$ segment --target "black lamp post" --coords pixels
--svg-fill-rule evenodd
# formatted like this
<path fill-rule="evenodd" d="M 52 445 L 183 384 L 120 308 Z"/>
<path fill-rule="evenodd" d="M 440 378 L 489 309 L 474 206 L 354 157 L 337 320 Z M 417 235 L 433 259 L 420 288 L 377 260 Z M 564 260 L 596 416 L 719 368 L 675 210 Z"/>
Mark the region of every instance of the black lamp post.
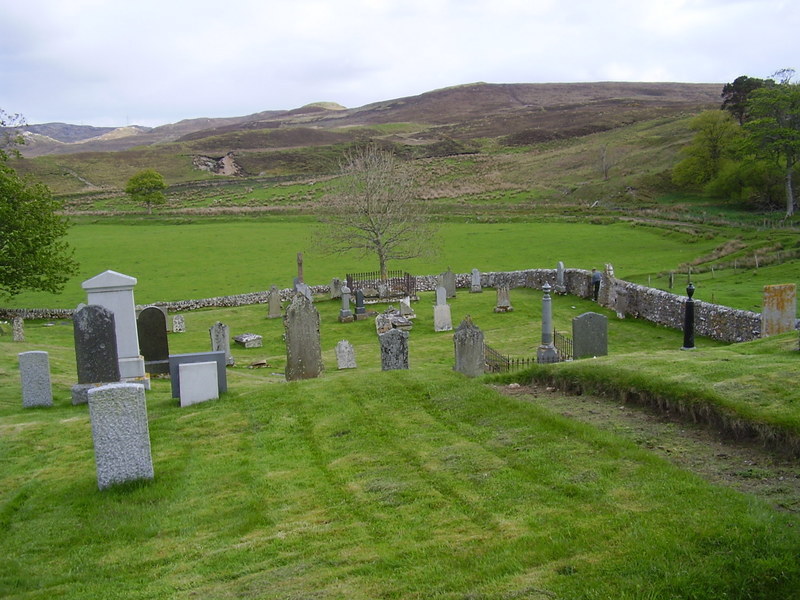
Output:
<path fill-rule="evenodd" d="M 682 350 L 690 350 L 695 349 L 694 338 L 694 301 L 692 297 L 695 290 L 693 285 L 690 281 L 686 289 L 688 298 L 685 304 L 684 327 L 684 340 Z"/>

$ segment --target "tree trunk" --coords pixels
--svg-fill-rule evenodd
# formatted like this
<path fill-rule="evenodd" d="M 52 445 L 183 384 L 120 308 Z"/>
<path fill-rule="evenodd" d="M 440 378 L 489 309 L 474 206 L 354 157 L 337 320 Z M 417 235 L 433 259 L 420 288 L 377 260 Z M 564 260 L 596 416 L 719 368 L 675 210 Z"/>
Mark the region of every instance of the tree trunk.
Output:
<path fill-rule="evenodd" d="M 794 198 L 792 181 L 793 175 L 793 164 L 790 163 L 787 167 L 785 186 L 786 192 L 786 209 L 787 207 L 786 217 L 792 217 L 794 213 L 795 203 Z"/>

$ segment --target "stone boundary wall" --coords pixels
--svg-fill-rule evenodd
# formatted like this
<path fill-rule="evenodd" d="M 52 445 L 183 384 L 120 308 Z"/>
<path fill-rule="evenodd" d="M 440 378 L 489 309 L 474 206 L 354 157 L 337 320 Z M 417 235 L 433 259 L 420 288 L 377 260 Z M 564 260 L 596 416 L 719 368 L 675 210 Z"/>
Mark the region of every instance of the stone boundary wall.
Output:
<path fill-rule="evenodd" d="M 621 280 L 604 272 L 598 304 L 615 311 L 619 317 L 630 316 L 682 331 L 686 297 Z M 726 342 L 744 342 L 760 337 L 761 315 L 755 312 L 740 310 L 695 300 L 695 334 Z M 511 288 L 541 289 L 546 282 L 553 288 L 556 282 L 556 269 L 530 269 L 518 271 L 481 273 L 481 283 L 483 287 L 495 288 L 499 285 L 507 285 Z M 175 313 L 206 308 L 231 307 L 267 303 L 268 291 L 193 300 L 187 300 L 155 303 Z M 71 319 L 73 309 L 0 309 L 0 319 L 9 320 L 17 316 L 27 319 Z M 564 282 L 567 293 L 583 298 L 591 298 L 591 272 L 583 269 L 564 269 Z M 416 276 L 417 291 L 435 291 L 437 275 Z M 456 287 L 469 289 L 471 285 L 471 273 L 456 274 Z M 326 295 L 330 293 L 330 285 L 309 286 L 315 295 Z M 280 290 L 281 300 L 288 301 L 293 293 L 291 287 Z"/>

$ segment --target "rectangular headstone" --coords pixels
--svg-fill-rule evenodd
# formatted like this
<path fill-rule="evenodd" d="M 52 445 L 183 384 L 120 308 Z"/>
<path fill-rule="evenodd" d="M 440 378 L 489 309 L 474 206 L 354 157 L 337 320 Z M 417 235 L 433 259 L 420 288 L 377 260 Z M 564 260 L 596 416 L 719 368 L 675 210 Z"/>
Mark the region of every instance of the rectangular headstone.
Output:
<path fill-rule="evenodd" d="M 592 312 L 587 312 L 572 319 L 573 359 L 596 356 L 604 356 L 608 354 L 608 320 L 606 316 Z"/>
<path fill-rule="evenodd" d="M 449 267 L 448 270 L 441 274 L 441 285 L 445 288 L 446 292 L 447 298 L 452 298 L 456 297 L 456 279 L 455 274 Z"/>
<path fill-rule="evenodd" d="M 183 333 L 186 331 L 185 326 L 185 320 L 183 315 L 174 315 L 172 318 L 172 333 Z"/>
<path fill-rule="evenodd" d="M 514 311 L 510 301 L 510 295 L 508 286 L 501 285 L 496 288 L 497 297 L 494 312 L 499 313 Z"/>
<path fill-rule="evenodd" d="M 762 315 L 762 336 L 769 336 L 792 331 L 795 327 L 797 313 L 796 284 L 764 285 Z"/>
<path fill-rule="evenodd" d="M 282 307 L 280 293 L 276 285 L 272 285 L 268 294 L 268 318 L 280 318 L 282 315 Z"/>
<path fill-rule="evenodd" d="M 476 377 L 482 375 L 485 369 L 485 356 L 484 335 L 482 331 L 472 323 L 471 317 L 466 316 L 453 335 L 455 358 L 454 370 L 470 377 Z"/>
<path fill-rule="evenodd" d="M 214 399 L 219 399 L 219 388 L 217 374 L 217 364 L 214 360 L 208 362 L 184 363 L 179 365 L 180 384 L 180 406 L 184 407 Z"/>
<path fill-rule="evenodd" d="M 228 326 L 220 322 L 216 322 L 209 330 L 211 342 L 211 352 L 222 351 L 225 353 L 226 364 L 231 366 L 235 364 L 234 358 L 230 349 L 230 331 Z"/>
<path fill-rule="evenodd" d="M 302 379 L 313 378 L 320 376 L 323 370 L 320 337 L 320 316 L 313 304 L 304 294 L 297 293 L 287 308 L 284 322 L 287 359 L 285 374 L 287 381 Z"/>
<path fill-rule="evenodd" d="M 471 282 L 470 293 L 482 293 L 481 274 L 477 268 L 473 268 L 471 272 Z"/>
<path fill-rule="evenodd" d="M 25 342 L 24 327 L 24 321 L 22 317 L 17 316 L 12 319 L 12 340 L 15 342 Z"/>
<path fill-rule="evenodd" d="M 356 368 L 355 352 L 354 348 L 350 342 L 346 340 L 342 340 L 335 346 L 335 352 L 337 360 L 337 365 L 338 369 L 349 369 Z"/>
<path fill-rule="evenodd" d="M 103 383 L 120 382 L 120 370 L 117 349 L 117 338 L 114 313 L 109 309 L 99 305 L 87 305 L 73 312 L 74 340 L 78 380 L 78 384 Z"/>
<path fill-rule="evenodd" d="M 382 370 L 401 370 L 409 368 L 408 351 L 408 342 L 409 332 L 398 329 L 392 329 L 386 333 L 379 335 L 379 340 L 381 351 L 381 364 Z"/>
<path fill-rule="evenodd" d="M 175 354 L 169 356 L 171 389 L 172 398 L 180 398 L 180 373 L 179 366 L 182 364 L 214 361 L 216 365 L 217 373 L 218 390 L 220 394 L 227 392 L 227 378 L 225 358 L 225 354 L 222 350 L 215 352 L 211 352 L 180 354 Z"/>
<path fill-rule="evenodd" d="M 440 285 L 436 287 L 436 306 L 447 305 L 447 289 L 443 286 Z"/>
<path fill-rule="evenodd" d="M 446 305 L 438 305 L 434 306 L 434 328 L 435 332 L 450 331 L 453 329 L 452 323 L 451 310 L 449 305 L 445 304 Z"/>
<path fill-rule="evenodd" d="M 18 354 L 22 394 L 22 404 L 24 408 L 53 406 L 52 389 L 48 353 L 44 351 L 31 351 Z"/>
<path fill-rule="evenodd" d="M 115 484 L 141 480 L 153 479 L 154 473 L 151 452 L 144 386 L 138 384 L 120 383 L 112 383 L 88 390 L 88 401 L 96 465 L 98 488 L 102 490 Z"/>
<path fill-rule="evenodd" d="M 140 350 L 145 362 L 145 372 L 153 374 L 164 374 L 169 372 L 169 352 L 167 335 L 165 310 L 156 306 L 148 306 L 141 310 L 137 318 L 137 331 Z"/>

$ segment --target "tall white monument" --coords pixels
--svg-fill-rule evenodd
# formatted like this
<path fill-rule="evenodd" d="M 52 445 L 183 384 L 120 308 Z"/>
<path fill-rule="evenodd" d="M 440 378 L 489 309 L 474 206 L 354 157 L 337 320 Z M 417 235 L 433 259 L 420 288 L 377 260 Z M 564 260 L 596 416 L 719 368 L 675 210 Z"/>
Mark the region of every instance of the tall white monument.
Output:
<path fill-rule="evenodd" d="M 83 282 L 82 287 L 88 294 L 87 304 L 101 305 L 114 313 L 120 374 L 123 382 L 138 383 L 150 390 L 149 374 L 145 373 L 144 360 L 140 353 L 139 347 L 133 289 L 137 282 L 136 278 L 119 273 L 112 270 L 108 270 Z"/>

